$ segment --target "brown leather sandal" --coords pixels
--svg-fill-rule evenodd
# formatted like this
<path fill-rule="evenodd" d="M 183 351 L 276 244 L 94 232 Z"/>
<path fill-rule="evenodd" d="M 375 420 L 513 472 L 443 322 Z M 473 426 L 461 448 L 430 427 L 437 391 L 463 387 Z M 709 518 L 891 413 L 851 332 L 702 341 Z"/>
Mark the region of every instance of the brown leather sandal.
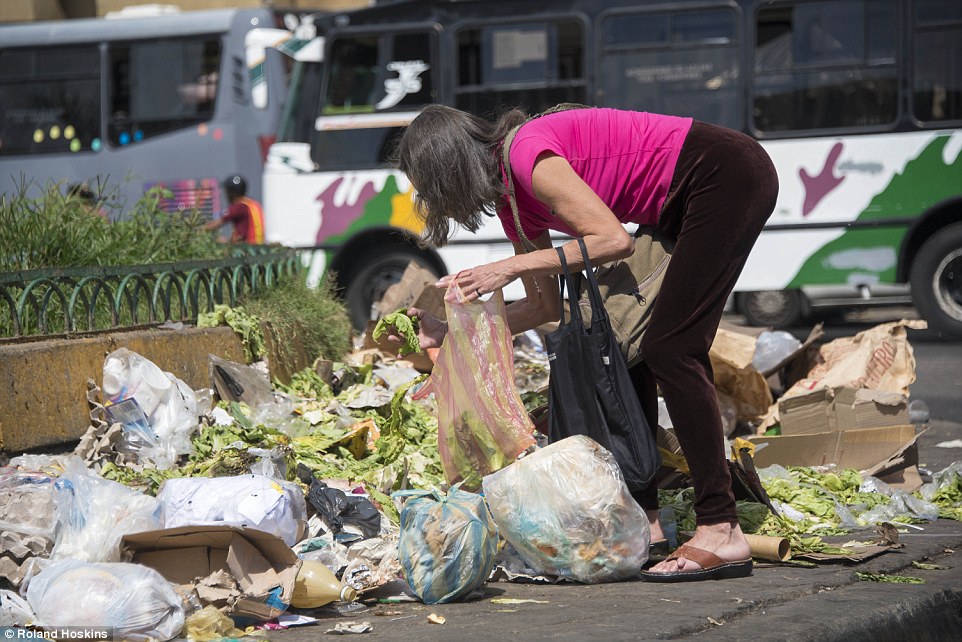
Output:
<path fill-rule="evenodd" d="M 686 544 L 679 547 L 667 557 L 666 561 L 673 560 L 683 557 L 698 564 L 703 568 L 687 571 L 662 572 L 642 571 L 640 575 L 644 581 L 666 583 L 739 578 L 752 575 L 753 566 L 751 558 L 743 560 L 728 562 L 711 552 Z"/>

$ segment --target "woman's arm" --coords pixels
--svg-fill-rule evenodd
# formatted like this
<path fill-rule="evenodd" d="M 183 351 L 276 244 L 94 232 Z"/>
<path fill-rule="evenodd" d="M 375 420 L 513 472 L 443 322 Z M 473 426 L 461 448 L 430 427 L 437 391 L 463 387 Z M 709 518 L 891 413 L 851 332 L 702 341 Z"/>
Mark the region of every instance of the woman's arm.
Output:
<path fill-rule="evenodd" d="M 610 209 L 574 171 L 565 159 L 551 152 L 544 152 L 537 158 L 532 176 L 532 185 L 537 199 L 547 205 L 560 220 L 584 240 L 593 264 L 598 265 L 629 256 L 634 248 L 632 239 Z M 561 272 L 560 260 L 551 244 L 549 234 L 545 232 L 531 242 L 538 248 L 526 253 L 521 243 L 514 243 L 515 256 L 466 270 L 457 275 L 458 282 L 467 297 L 472 300 L 501 288 L 520 277 L 526 290 L 526 297 L 507 306 L 508 324 L 512 332 L 516 334 L 560 318 L 557 280 L 551 277 Z M 583 268 L 584 264 L 578 242 L 570 242 L 563 245 L 566 261 L 575 270 Z M 447 275 L 438 282 L 438 287 L 446 287 L 456 275 Z"/>
<path fill-rule="evenodd" d="M 596 266 L 629 256 L 635 248 L 631 238 L 613 212 L 602 200 L 573 170 L 567 160 L 551 152 L 543 152 L 537 158 L 532 175 L 532 188 L 537 199 L 549 207 L 557 218 L 574 232 L 576 237 L 584 239 L 590 257 Z M 565 246 L 566 261 L 576 270 L 584 267 L 578 243 L 570 243 Z M 560 270 L 560 261 L 555 257 L 554 261 Z"/>

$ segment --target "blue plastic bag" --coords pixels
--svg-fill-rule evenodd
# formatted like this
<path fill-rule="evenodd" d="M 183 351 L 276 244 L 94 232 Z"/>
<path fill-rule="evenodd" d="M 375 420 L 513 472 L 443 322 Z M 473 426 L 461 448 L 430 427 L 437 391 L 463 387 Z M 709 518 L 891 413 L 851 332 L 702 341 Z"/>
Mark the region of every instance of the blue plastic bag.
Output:
<path fill-rule="evenodd" d="M 401 491 L 393 493 L 392 497 L 408 497 L 400 513 L 399 560 L 410 588 L 426 604 L 450 602 L 469 594 L 483 585 L 493 571 L 498 540 L 497 529 L 482 496 L 461 490 L 457 484 L 446 495 L 436 491 Z"/>

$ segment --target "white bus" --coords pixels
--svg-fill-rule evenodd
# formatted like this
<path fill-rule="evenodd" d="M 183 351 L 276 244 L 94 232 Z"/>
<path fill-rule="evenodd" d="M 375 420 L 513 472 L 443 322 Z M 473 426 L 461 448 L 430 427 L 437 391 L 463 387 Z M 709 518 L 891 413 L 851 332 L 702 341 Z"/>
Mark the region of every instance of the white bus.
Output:
<path fill-rule="evenodd" d="M 151 187 L 164 187 L 174 195 L 161 205 L 170 211 L 195 208 L 210 215 L 226 206 L 221 184 L 228 175 L 241 174 L 248 181 L 250 195 L 260 200 L 263 162 L 282 114 L 289 65 L 281 51 L 292 53 L 300 48 L 278 13 L 262 9 L 201 11 L 147 16 L 68 20 L 0 26 L 0 195 L 10 197 L 25 188 L 32 194 L 54 182 L 66 189 L 85 183 L 111 214 L 120 216 Z"/>
<path fill-rule="evenodd" d="M 335 269 L 358 327 L 366 321 L 371 304 L 413 257 L 440 275 L 511 254 L 497 219 L 474 235 L 460 233 L 443 249 L 419 249 L 412 241 L 422 230 L 411 209 L 411 184 L 386 163 L 398 132 L 428 103 L 442 103 L 487 116 L 507 106 L 519 106 L 533 114 L 561 101 L 683 115 L 745 131 L 760 141 L 776 163 L 781 185 L 777 206 L 737 286 L 735 304 L 753 323 L 781 325 L 798 321 L 805 308 L 830 296 L 901 294 L 937 329 L 962 337 L 962 3 L 939 0 L 462 0 L 410 0 L 317 19 L 325 38 L 324 63 L 302 62 L 288 98 L 291 107 L 264 169 L 267 239 L 315 250 L 314 272 Z"/>

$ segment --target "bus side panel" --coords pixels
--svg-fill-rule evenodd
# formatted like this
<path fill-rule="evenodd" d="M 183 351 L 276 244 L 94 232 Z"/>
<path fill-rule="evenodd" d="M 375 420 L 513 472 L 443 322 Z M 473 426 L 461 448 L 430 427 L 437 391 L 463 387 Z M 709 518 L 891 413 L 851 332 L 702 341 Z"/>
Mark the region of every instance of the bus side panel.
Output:
<path fill-rule="evenodd" d="M 921 132 L 880 136 L 860 136 L 772 142 L 764 144 L 779 172 L 780 190 L 776 208 L 751 256 L 736 289 L 746 291 L 817 285 L 870 285 L 897 282 L 898 249 L 912 220 L 933 205 L 962 191 L 962 133 Z M 778 225 L 815 225 L 805 231 L 790 227 L 779 232 Z"/>
<path fill-rule="evenodd" d="M 322 247 L 346 245 L 352 238 L 366 230 L 391 227 L 404 230 L 414 236 L 421 236 L 425 227 L 415 213 L 412 187 L 401 172 L 382 170 L 306 173 L 293 173 L 269 164 L 264 196 L 265 211 L 272 213 L 265 222 L 267 241 L 298 247 L 309 245 Z M 475 234 L 458 229 L 447 246 L 440 248 L 439 253 L 449 274 L 513 255 L 513 247 L 505 236 L 498 217 L 489 217 Z M 316 251 L 311 259 L 311 275 L 314 280 L 322 274 L 330 257 Z M 505 296 L 524 296 L 519 282 L 506 287 Z M 343 257 L 352 268 L 352 257 Z"/>

